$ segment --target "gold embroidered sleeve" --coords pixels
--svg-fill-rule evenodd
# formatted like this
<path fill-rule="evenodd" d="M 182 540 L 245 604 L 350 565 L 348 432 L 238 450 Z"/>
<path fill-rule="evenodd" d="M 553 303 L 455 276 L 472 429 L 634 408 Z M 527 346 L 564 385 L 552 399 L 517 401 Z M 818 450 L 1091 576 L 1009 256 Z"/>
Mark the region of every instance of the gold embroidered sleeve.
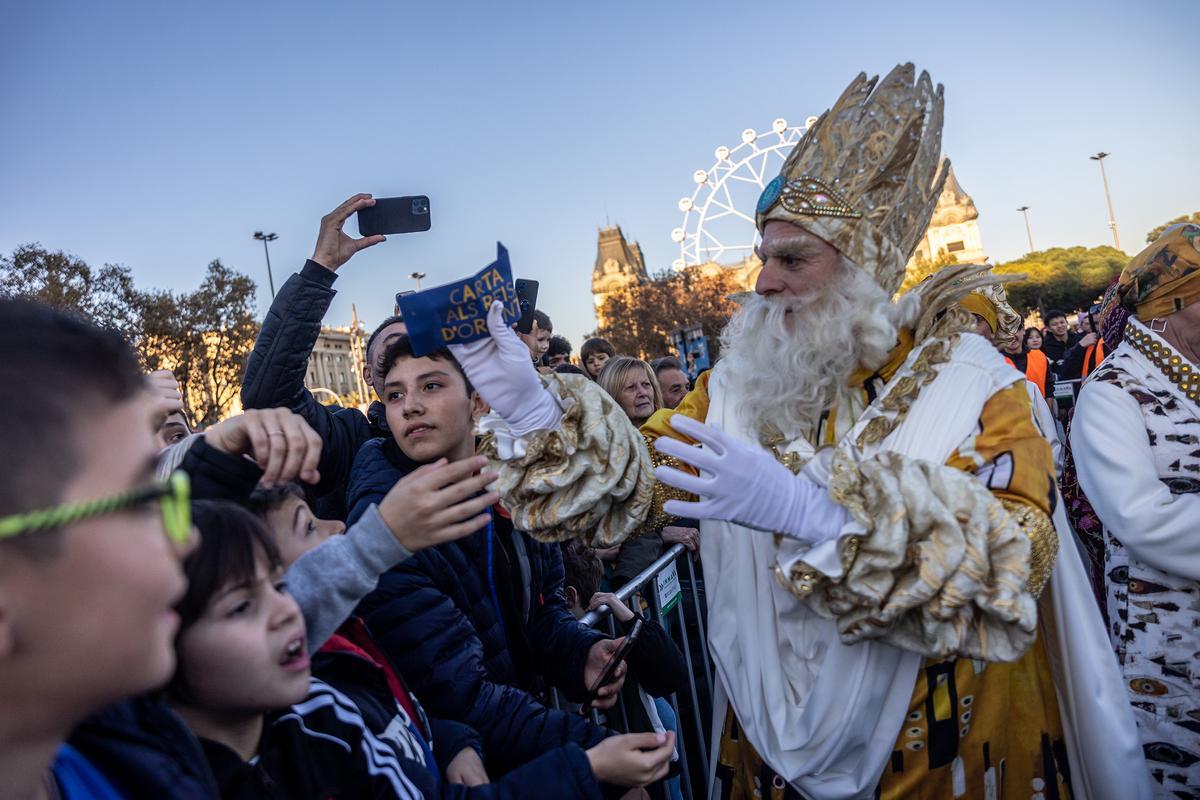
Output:
<path fill-rule="evenodd" d="M 562 426 L 556 431 L 537 431 L 526 439 L 523 456 L 500 461 L 494 437 L 485 437 L 479 451 L 493 460 L 492 468 L 500 474 L 496 488 L 516 527 L 543 541 L 563 541 L 580 536 L 602 548 L 617 545 L 637 530 L 650 512 L 655 483 L 651 462 L 641 434 L 614 400 L 585 376 L 555 373 L 542 379 L 564 407 Z"/>
<path fill-rule="evenodd" d="M 842 540 L 843 576 L 835 582 L 800 563 L 783 580 L 813 611 L 835 620 L 843 643 L 849 644 L 874 638 L 933 658 L 968 657 L 989 661 L 1011 661 L 1020 657 L 1035 638 L 1036 603 L 1031 591 L 1031 538 L 1021 526 L 1023 517 L 1012 514 L 975 476 L 954 468 L 881 452 L 857 464 L 842 452 L 835 456 L 829 489 L 831 497 L 846 507 L 861 528 L 862 534 Z"/>
<path fill-rule="evenodd" d="M 673 524 L 677 517 L 666 513 L 663 509 L 665 502 L 672 499 L 678 499 L 688 501 L 696 499 L 694 495 L 671 486 L 655 481 L 650 514 L 646 521 L 645 530 L 659 531 L 664 526 Z M 670 456 L 663 455 L 653 448 L 651 440 L 647 439 L 646 446 L 654 467 L 667 466 L 687 472 L 694 473 L 695 469 Z"/>
<path fill-rule="evenodd" d="M 697 474 L 694 468 L 671 457 L 660 454 L 653 447 L 654 441 L 662 435 L 692 444 L 696 443 L 672 428 L 668 422 L 674 415 L 681 414 L 702 422 L 706 420 L 709 406 L 708 383 L 711 371 L 704 371 L 698 378 L 694 389 L 688 393 L 675 409 L 660 409 L 640 428 L 654 468 L 663 464 L 691 474 Z M 653 495 L 652 508 L 644 529 L 656 531 L 674 522 L 677 518 L 664 512 L 663 505 L 669 499 L 696 500 L 692 494 L 656 482 Z"/>
<path fill-rule="evenodd" d="M 1036 598 L 1040 597 L 1049 579 L 1056 560 L 1059 544 L 1058 536 L 1051 519 L 1045 512 L 1024 502 L 1001 498 L 1000 502 L 1011 518 L 1030 541 L 1031 546 L 1030 563 L 1030 574 L 1027 584 L 1029 592 Z"/>

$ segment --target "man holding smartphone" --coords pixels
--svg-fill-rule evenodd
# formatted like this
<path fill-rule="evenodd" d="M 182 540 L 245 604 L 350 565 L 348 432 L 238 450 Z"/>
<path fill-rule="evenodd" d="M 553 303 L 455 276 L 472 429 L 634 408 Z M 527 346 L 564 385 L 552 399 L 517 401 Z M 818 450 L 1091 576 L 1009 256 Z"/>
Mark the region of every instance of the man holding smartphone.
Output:
<path fill-rule="evenodd" d="M 354 239 L 342 230 L 350 216 L 376 203 L 371 194 L 361 193 L 351 197 L 322 218 L 313 256 L 282 285 L 266 316 L 248 360 L 242 387 L 242 402 L 245 409 L 285 407 L 301 415 L 323 440 L 319 470 L 322 480 L 309 492 L 321 517 L 345 519 L 345 486 L 355 454 L 363 443 L 379 436 L 389 436 L 383 406 L 376 396 L 365 415 L 356 408 L 332 408 L 322 405 L 304 385 L 309 359 L 320 333 L 322 321 L 336 293 L 333 287 L 339 269 L 358 252 L 387 240 L 383 233 Z M 407 330 L 399 317 L 389 317 L 373 332 L 367 344 L 363 379 L 374 389 L 374 362 L 389 342 Z"/>

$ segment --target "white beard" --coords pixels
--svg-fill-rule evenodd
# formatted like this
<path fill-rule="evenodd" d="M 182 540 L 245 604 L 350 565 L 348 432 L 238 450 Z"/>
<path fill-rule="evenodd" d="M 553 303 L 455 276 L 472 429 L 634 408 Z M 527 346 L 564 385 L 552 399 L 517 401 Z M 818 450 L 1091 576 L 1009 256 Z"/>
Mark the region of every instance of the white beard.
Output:
<path fill-rule="evenodd" d="M 743 417 L 750 431 L 791 436 L 813 432 L 822 412 L 833 405 L 853 372 L 860 367 L 874 370 L 882 364 L 896 344 L 899 328 L 915 316 L 916 302 L 891 303 L 888 296 L 865 271 L 844 260 L 841 274 L 825 291 L 801 299 L 753 295 L 727 325 L 721 337 L 725 384 L 735 390 Z"/>

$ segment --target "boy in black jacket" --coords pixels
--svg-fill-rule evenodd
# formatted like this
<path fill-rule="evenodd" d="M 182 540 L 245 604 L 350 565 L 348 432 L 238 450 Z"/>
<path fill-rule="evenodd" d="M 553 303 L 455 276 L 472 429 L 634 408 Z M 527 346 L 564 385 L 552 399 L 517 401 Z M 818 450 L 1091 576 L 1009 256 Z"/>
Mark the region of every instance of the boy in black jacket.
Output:
<path fill-rule="evenodd" d="M 578 624 L 566 608 L 562 585 L 562 561 L 557 545 L 541 543 L 514 529 L 504 510 L 497 505 L 486 530 L 424 552 L 386 573 L 359 609 L 373 635 L 435 715 L 468 723 L 482 734 L 491 770 L 500 773 L 570 741 L 590 748 L 611 734 L 577 715 L 548 708 L 536 697 L 540 685 L 553 684 L 571 699 L 583 700 L 588 685 L 597 678 L 620 643 Z M 389 345 L 381 362 L 384 374 L 383 392 L 392 438 L 368 442 L 357 457 L 351 478 L 350 521 L 406 472 L 400 457 L 419 462 L 466 459 L 475 453 L 474 419 L 485 409 L 448 350 L 415 358 L 406 336 Z M 595 701 L 600 708 L 613 705 L 625 673 L 623 668 Z"/>

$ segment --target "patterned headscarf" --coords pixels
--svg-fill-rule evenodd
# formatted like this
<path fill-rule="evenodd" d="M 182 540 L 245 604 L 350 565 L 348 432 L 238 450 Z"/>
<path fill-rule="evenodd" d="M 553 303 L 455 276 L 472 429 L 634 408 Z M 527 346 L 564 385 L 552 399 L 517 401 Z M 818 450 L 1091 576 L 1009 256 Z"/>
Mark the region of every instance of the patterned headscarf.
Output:
<path fill-rule="evenodd" d="M 1110 353 L 1123 341 L 1124 328 L 1131 313 L 1121 305 L 1119 277 L 1113 279 L 1104 293 L 1096 319 L 1096 328 L 1104 343 L 1105 349 Z"/>
<path fill-rule="evenodd" d="M 1171 315 L 1200 300 L 1200 225 L 1193 223 L 1180 223 L 1166 229 L 1158 239 L 1137 255 L 1123 271 L 1119 279 L 1122 304 L 1143 321 Z"/>

